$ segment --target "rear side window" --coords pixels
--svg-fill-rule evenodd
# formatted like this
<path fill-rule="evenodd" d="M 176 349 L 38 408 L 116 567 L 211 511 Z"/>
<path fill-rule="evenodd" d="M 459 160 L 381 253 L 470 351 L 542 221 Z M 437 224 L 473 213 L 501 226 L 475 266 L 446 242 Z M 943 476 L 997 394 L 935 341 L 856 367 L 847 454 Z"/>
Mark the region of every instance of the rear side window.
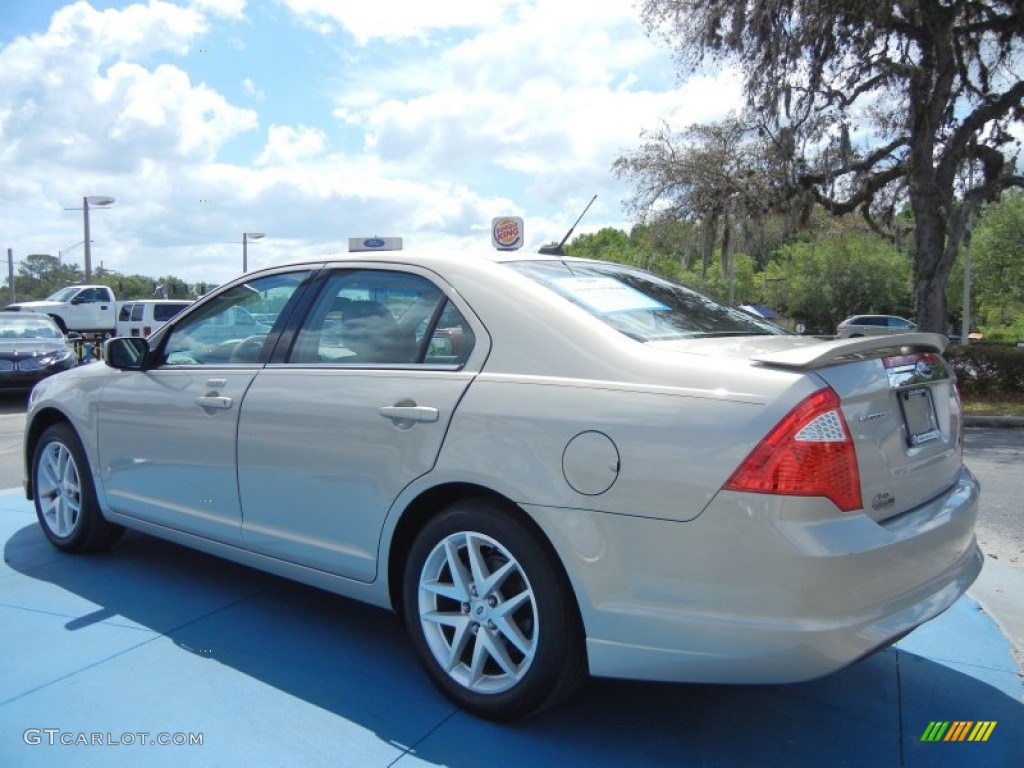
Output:
<path fill-rule="evenodd" d="M 182 303 L 180 304 L 158 304 L 154 305 L 153 317 L 155 321 L 162 322 L 168 321 L 182 311 L 185 307 L 189 306 L 188 303 Z"/>
<path fill-rule="evenodd" d="M 474 345 L 475 337 L 464 317 L 435 284 L 423 276 L 395 270 L 373 269 L 336 271 L 330 278 L 304 321 L 288 358 L 289 363 L 302 364 L 370 365 L 375 366 L 427 364 L 432 365 L 463 365 Z"/>
<path fill-rule="evenodd" d="M 451 301 L 447 300 L 437 322 L 434 326 L 427 344 L 423 362 L 427 364 L 463 364 L 468 357 L 475 343 L 475 336 L 468 322 Z"/>

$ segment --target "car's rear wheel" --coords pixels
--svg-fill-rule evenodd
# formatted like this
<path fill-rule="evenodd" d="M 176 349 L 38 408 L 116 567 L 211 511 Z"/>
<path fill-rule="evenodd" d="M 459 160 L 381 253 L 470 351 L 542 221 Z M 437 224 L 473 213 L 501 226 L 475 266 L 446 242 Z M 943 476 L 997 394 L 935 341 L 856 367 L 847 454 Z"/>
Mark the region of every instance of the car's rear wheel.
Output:
<path fill-rule="evenodd" d="M 85 453 L 75 432 L 66 423 L 57 423 L 46 429 L 35 448 L 32 464 L 32 484 L 37 516 L 44 533 L 54 546 L 66 552 L 85 552 L 109 547 L 121 537 L 123 528 L 105 520 L 100 511 Z"/>
<path fill-rule="evenodd" d="M 501 506 L 480 499 L 457 502 L 428 523 L 418 535 L 410 552 L 403 585 L 403 613 L 416 649 L 431 678 L 450 699 L 468 711 L 493 720 L 513 720 L 535 713 L 569 696 L 587 676 L 582 630 L 575 603 L 561 567 L 536 535 Z"/>

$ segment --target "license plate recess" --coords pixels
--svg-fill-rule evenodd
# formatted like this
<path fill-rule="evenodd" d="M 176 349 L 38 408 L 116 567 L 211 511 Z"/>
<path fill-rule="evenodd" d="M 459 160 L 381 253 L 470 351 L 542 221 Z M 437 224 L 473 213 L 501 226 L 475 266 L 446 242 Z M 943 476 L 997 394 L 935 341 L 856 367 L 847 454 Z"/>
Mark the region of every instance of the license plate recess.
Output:
<path fill-rule="evenodd" d="M 931 390 L 927 387 L 915 387 L 901 390 L 898 394 L 901 409 L 905 425 L 908 445 L 913 447 L 937 439 L 941 436 Z"/>

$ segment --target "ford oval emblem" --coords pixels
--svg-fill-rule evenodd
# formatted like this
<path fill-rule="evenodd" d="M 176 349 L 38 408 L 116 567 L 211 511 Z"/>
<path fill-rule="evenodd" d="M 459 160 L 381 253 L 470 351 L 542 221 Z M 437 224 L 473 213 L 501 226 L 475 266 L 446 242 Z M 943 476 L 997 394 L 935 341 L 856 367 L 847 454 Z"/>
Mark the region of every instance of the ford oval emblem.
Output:
<path fill-rule="evenodd" d="M 922 361 L 918 361 L 915 366 L 915 373 L 919 376 L 925 379 L 931 379 L 933 374 L 932 366 L 928 362 Z"/>
<path fill-rule="evenodd" d="M 380 248 L 384 247 L 386 243 L 383 239 L 379 238 L 370 238 L 363 241 L 363 245 L 368 248 Z"/>

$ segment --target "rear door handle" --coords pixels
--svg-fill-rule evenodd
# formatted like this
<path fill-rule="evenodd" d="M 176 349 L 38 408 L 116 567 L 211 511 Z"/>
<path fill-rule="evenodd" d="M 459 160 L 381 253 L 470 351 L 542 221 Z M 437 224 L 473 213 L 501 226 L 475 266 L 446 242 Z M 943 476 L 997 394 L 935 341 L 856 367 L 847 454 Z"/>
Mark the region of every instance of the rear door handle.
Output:
<path fill-rule="evenodd" d="M 233 402 L 232 397 L 215 395 L 196 396 L 195 404 L 203 408 L 222 409 L 227 409 L 231 408 Z"/>
<path fill-rule="evenodd" d="M 439 412 L 437 408 L 426 406 L 396 406 L 384 406 L 379 409 L 380 415 L 386 418 L 402 421 L 413 422 L 436 422 L 439 418 Z"/>

